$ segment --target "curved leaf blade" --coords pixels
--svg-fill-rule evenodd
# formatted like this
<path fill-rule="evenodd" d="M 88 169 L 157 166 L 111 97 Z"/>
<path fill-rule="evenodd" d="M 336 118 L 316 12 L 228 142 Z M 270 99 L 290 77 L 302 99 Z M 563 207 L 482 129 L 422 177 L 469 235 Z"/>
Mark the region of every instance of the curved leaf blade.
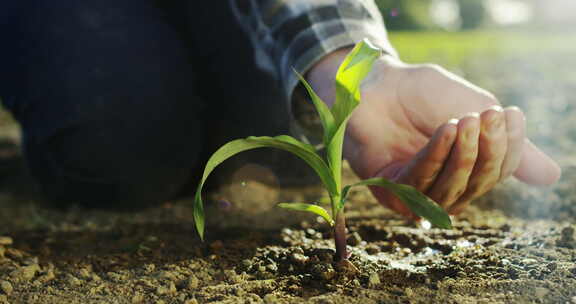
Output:
<path fill-rule="evenodd" d="M 213 154 L 208 161 L 205 167 L 202 178 L 197 188 L 193 205 L 194 211 L 195 226 L 201 238 L 204 239 L 204 234 L 205 218 L 201 193 L 203 185 L 210 174 L 217 166 L 227 159 L 241 152 L 258 148 L 275 148 L 287 151 L 296 155 L 302 159 L 312 167 L 318 175 L 331 195 L 338 195 L 339 190 L 336 186 L 333 176 L 328 166 L 325 162 L 317 153 L 313 146 L 301 142 L 292 137 L 283 134 L 282 136 L 272 137 L 265 136 L 261 137 L 249 137 L 245 139 L 238 139 L 230 142 L 224 145 Z"/>
<path fill-rule="evenodd" d="M 342 191 L 342 199 L 339 204 L 339 208 L 343 207 L 350 189 L 355 186 L 367 185 L 374 186 L 379 186 L 385 188 L 393 193 L 416 215 L 426 219 L 435 226 L 445 229 L 451 229 L 452 226 L 450 218 L 444 209 L 437 205 L 434 201 L 411 186 L 403 184 L 397 184 L 386 179 L 378 177 L 364 180 L 355 184 L 346 186 Z"/>
<path fill-rule="evenodd" d="M 375 61 L 381 54 L 382 50 L 374 46 L 366 39 L 357 44 L 341 64 L 336 75 L 336 99 L 332 111 L 337 125 L 340 125 L 349 116 L 360 101 L 360 85 L 363 80 L 371 69 Z"/>
<path fill-rule="evenodd" d="M 353 111 L 360 102 L 360 85 L 363 80 L 371 69 L 374 63 L 381 53 L 381 50 L 373 46 L 368 40 L 364 40 L 356 45 L 348 55 L 338 69 L 336 77 L 336 100 L 334 105 L 331 110 L 334 118 L 335 124 L 333 132 L 330 133 L 331 137 L 324 140 L 327 147 L 327 159 L 336 181 L 337 186 L 341 188 L 342 148 L 347 123 Z"/>
<path fill-rule="evenodd" d="M 315 92 L 309 84 L 301 74 L 294 70 L 297 76 L 306 89 L 315 107 L 321 121 L 323 127 L 324 133 L 323 137 L 324 143 L 327 147 L 328 143 L 326 140 L 332 137 L 332 133 L 334 132 L 335 123 L 334 122 L 334 118 L 331 111 L 325 103 Z"/>
<path fill-rule="evenodd" d="M 322 207 L 317 205 L 304 203 L 279 203 L 277 206 L 281 208 L 292 210 L 299 211 L 309 212 L 317 215 L 323 217 L 330 226 L 334 226 L 334 221 L 328 212 Z"/>

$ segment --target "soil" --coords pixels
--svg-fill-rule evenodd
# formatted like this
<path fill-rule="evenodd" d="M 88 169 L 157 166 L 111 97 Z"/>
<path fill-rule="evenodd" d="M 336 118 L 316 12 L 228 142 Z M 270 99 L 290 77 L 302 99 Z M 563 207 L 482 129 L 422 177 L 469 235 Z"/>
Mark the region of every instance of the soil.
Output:
<path fill-rule="evenodd" d="M 249 163 L 235 171 L 225 185 L 213 191 L 207 206 L 207 241 L 201 242 L 195 232 L 190 201 L 169 202 L 155 208 L 124 213 L 73 208 L 65 211 L 46 208 L 36 202 L 25 176 L 9 162 L 2 160 L 0 168 L 3 172 L 0 193 L 0 303 L 323 303 L 576 303 L 576 187 L 576 162 L 567 152 L 574 146 L 574 119 L 534 116 L 530 113 L 558 113 L 574 116 L 574 106 L 566 101 L 571 92 L 576 93 L 574 82 L 564 81 L 563 96 L 555 95 L 555 103 L 532 102 L 559 85 L 552 79 L 540 81 L 536 87 L 542 89 L 542 95 L 534 94 L 526 111 L 529 118 L 539 117 L 528 129 L 539 144 L 550 143 L 547 149 L 562 165 L 564 173 L 560 182 L 549 188 L 526 186 L 513 179 L 499 186 L 454 219 L 455 227 L 451 230 L 426 229 L 425 225 L 411 223 L 379 206 L 365 188 L 353 192 L 347 210 L 351 261 L 360 271 L 334 263 L 331 234 L 320 218 L 278 209 L 273 204 L 283 201 L 311 202 L 320 200 L 324 193 L 314 182 L 290 188 L 281 174 L 264 166 Z M 511 88 L 523 87 L 519 76 L 509 75 L 515 68 L 474 75 L 493 75 L 495 79 L 512 79 Z M 484 86 L 514 100 L 525 98 L 518 91 L 507 91 L 484 80 Z M 8 124 L 0 124 L 4 137 L 17 139 L 17 132 Z M 2 159 L 17 159 L 17 153 L 1 146 Z M 349 182 L 356 177 L 346 168 L 346 178 Z"/>
<path fill-rule="evenodd" d="M 206 240 L 203 244 L 195 234 L 190 202 L 167 203 L 157 208 L 128 213 L 87 210 L 76 208 L 63 212 L 44 208 L 6 194 L 2 201 L 0 236 L 0 303 L 345 303 L 576 303 L 576 240 L 573 203 L 557 199 L 559 194 L 572 189 L 562 183 L 545 192 L 533 190 L 514 181 L 508 182 L 454 220 L 454 230 L 429 229 L 406 221 L 376 204 L 366 189 L 353 192 L 348 209 L 349 246 L 352 253 L 351 260 L 360 272 L 344 269 L 333 261 L 333 245 L 330 232 L 320 218 L 273 209 L 273 202 L 280 200 L 318 199 L 323 193 L 317 186 L 290 189 L 243 177 L 213 193 L 208 212 L 209 225 Z M 519 201 L 525 201 L 530 196 L 548 200 L 549 208 L 563 209 L 562 218 L 530 219 L 530 211 L 519 212 L 522 217 L 510 215 Z M 251 175 L 257 172 L 268 172 L 252 164 Z M 567 177 L 576 173 L 575 168 L 568 168 Z M 348 170 L 347 179 L 354 179 Z"/>

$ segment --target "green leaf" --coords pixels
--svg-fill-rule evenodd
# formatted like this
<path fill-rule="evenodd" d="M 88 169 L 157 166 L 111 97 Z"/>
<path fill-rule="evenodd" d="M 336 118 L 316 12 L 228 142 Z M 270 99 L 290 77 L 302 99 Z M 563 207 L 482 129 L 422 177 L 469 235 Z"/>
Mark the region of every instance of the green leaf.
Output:
<path fill-rule="evenodd" d="M 327 147 L 328 143 L 326 140 L 332 137 L 334 130 L 335 123 L 334 122 L 334 118 L 331 111 L 325 103 L 314 91 L 304 77 L 295 70 L 294 71 L 306 89 L 311 98 L 316 109 L 318 113 L 320 119 L 323 126 L 324 133 L 323 137 L 324 143 Z"/>
<path fill-rule="evenodd" d="M 284 135 L 275 137 L 249 137 L 245 139 L 237 139 L 226 144 L 216 151 L 210 158 L 207 163 L 201 180 L 196 191 L 194 203 L 194 216 L 196 228 L 201 238 L 204 239 L 204 227 L 205 223 L 203 205 L 201 194 L 202 187 L 210 174 L 217 166 L 225 160 L 241 152 L 252 149 L 269 147 L 284 150 L 295 154 L 309 164 L 316 172 L 324 184 L 331 196 L 339 196 L 339 190 L 336 185 L 330 169 L 322 158 L 316 152 L 315 148 L 308 144 L 303 143 L 289 136 Z"/>
<path fill-rule="evenodd" d="M 322 207 L 317 205 L 304 203 L 279 203 L 277 206 L 281 208 L 292 210 L 309 212 L 320 216 L 329 223 L 330 227 L 334 225 L 334 221 L 328 212 Z"/>
<path fill-rule="evenodd" d="M 336 76 L 336 99 L 332 111 L 336 124 L 339 125 L 345 121 L 360 101 L 360 84 L 371 69 L 376 59 L 380 56 L 382 51 L 371 44 L 368 40 L 364 40 L 356 45 L 348 55 L 340 66 Z"/>
<path fill-rule="evenodd" d="M 381 55 L 381 50 L 373 46 L 366 39 L 356 45 L 348 55 L 340 66 L 336 76 L 336 98 L 335 103 L 331 110 L 335 121 L 334 131 L 329 133 L 332 137 L 325 139 L 328 162 L 336 181 L 336 185 L 340 188 L 341 184 L 342 154 L 343 139 L 345 134 L 346 125 L 353 111 L 358 105 L 360 101 L 360 85 L 362 81 L 371 69 L 375 61 Z"/>
<path fill-rule="evenodd" d="M 415 214 L 430 221 L 433 225 L 441 228 L 448 229 L 452 228 L 451 220 L 447 213 L 431 199 L 413 187 L 408 185 L 395 183 L 379 177 L 364 180 L 355 184 L 344 187 L 342 191 L 342 198 L 338 206 L 339 210 L 343 207 L 351 187 L 364 185 L 379 186 L 385 188 L 393 193 Z"/>

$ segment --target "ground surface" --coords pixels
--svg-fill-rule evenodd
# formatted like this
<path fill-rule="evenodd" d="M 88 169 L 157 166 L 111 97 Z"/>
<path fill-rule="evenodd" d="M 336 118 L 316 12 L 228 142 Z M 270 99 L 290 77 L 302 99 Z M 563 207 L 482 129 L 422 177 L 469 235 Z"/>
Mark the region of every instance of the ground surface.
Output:
<path fill-rule="evenodd" d="M 315 218 L 276 209 L 273 204 L 280 201 L 316 201 L 323 195 L 317 186 L 280 187 L 282 177 L 261 166 L 249 164 L 230 177 L 230 183 L 211 195 L 213 203 L 209 205 L 207 241 L 201 244 L 195 232 L 189 202 L 177 202 L 142 211 L 127 213 L 81 210 L 55 211 L 38 206 L 26 187 L 17 187 L 25 178 L 15 174 L 3 178 L 0 196 L 0 303 L 409 303 L 576 303 L 576 187 L 576 161 L 572 152 L 576 138 L 574 103 L 570 97 L 576 95 L 576 62 L 561 51 L 554 56 L 527 54 L 495 60 L 469 60 L 459 63 L 461 73 L 497 93 L 504 103 L 520 105 L 527 110 L 531 137 L 560 161 L 564 171 L 562 181 L 550 188 L 528 187 L 512 179 L 482 199 L 455 220 L 455 228 L 451 231 L 419 228 L 378 206 L 366 190 L 354 192 L 348 205 L 349 244 L 353 254 L 351 259 L 362 273 L 345 277 L 332 264 L 332 241 L 324 223 Z M 346 180 L 354 180 L 353 175 L 347 170 Z M 10 131 L 4 136 L 15 136 L 16 132 Z"/>

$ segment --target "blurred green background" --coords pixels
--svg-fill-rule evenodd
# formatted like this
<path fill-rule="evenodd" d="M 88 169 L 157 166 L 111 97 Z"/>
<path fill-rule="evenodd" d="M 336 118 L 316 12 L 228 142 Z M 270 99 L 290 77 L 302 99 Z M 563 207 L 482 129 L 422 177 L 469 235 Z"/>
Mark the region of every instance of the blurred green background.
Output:
<path fill-rule="evenodd" d="M 570 0 L 375 0 L 379 6 L 388 28 L 390 39 L 404 61 L 411 63 L 431 62 L 439 64 L 478 85 L 494 93 L 504 105 L 518 105 L 526 112 L 529 137 L 557 159 L 574 162 L 573 150 L 576 139 L 576 103 L 574 99 L 576 95 L 576 1 Z"/>

